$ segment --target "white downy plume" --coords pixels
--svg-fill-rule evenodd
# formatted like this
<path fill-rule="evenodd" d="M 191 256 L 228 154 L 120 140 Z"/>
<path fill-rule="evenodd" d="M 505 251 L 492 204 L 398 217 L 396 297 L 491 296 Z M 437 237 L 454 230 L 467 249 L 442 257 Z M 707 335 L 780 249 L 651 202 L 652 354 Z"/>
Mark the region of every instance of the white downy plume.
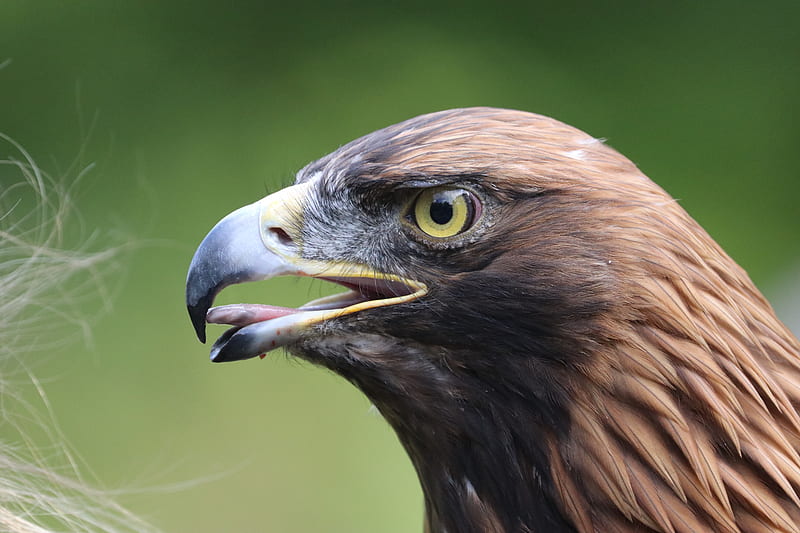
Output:
<path fill-rule="evenodd" d="M 88 301 L 99 302 L 101 309 L 108 304 L 107 285 L 103 282 L 114 268 L 120 249 L 108 248 L 94 250 L 90 248 L 92 237 L 72 235 L 65 224 L 72 211 L 70 187 L 45 175 L 25 150 L 6 135 L 0 135 L 0 194 L 0 422 L 5 436 L 11 433 L 15 437 L 0 439 L 0 531 L 13 533 L 98 532 L 155 532 L 153 528 L 116 503 L 108 492 L 91 488 L 81 477 L 79 469 L 50 413 L 42 416 L 16 392 L 12 382 L 24 379 L 34 384 L 45 410 L 49 409 L 44 391 L 24 364 L 33 352 L 53 351 L 63 347 L 65 334 L 88 336 L 88 318 L 77 309 Z M 36 419 L 36 431 L 46 434 L 52 443 L 45 449 L 33 446 L 18 421 Z"/>

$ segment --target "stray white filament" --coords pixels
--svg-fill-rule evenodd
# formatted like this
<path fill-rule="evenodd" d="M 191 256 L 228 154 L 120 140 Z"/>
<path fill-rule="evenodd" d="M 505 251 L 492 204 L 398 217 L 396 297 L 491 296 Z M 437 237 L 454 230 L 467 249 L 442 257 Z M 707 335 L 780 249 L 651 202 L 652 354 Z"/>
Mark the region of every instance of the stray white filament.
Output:
<path fill-rule="evenodd" d="M 101 307 L 108 306 L 108 293 L 102 279 L 113 266 L 119 249 L 90 250 L 86 239 L 75 247 L 65 245 L 65 224 L 71 211 L 70 189 L 42 173 L 28 153 L 9 137 L 0 133 L 0 145 L 10 146 L 16 154 L 0 161 L 0 415 L 5 428 L 17 430 L 19 439 L 0 441 L 0 531 L 13 533 L 90 532 L 152 532 L 156 530 L 113 501 L 108 493 L 91 488 L 84 482 L 52 416 L 39 417 L 10 386 L 11 376 L 27 373 L 47 410 L 47 398 L 39 384 L 23 365 L 26 353 L 57 348 L 64 343 L 62 335 L 52 333 L 53 324 L 64 324 L 64 332 L 77 332 L 85 337 L 89 332 L 88 322 L 75 307 L 88 296 L 101 302 Z M 15 420 L 33 417 L 53 443 L 45 450 L 33 448 Z M 68 467 L 54 470 L 53 457 Z"/>

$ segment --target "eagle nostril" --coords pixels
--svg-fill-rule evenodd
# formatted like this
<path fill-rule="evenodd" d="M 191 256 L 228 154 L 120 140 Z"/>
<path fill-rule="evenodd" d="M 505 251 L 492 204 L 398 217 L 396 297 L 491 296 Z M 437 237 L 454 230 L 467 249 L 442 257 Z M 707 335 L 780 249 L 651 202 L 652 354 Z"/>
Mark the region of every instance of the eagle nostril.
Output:
<path fill-rule="evenodd" d="M 291 237 L 286 231 L 279 227 L 269 227 L 268 229 L 275 237 L 280 244 L 284 246 L 292 246 L 296 245 Z"/>

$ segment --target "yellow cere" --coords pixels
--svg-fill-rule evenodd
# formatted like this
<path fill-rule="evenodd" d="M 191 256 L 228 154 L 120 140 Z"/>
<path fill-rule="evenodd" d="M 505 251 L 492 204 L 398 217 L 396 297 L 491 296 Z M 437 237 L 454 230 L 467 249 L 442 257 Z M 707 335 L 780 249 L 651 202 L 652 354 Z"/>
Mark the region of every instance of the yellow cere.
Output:
<path fill-rule="evenodd" d="M 471 223 L 474 209 L 468 192 L 462 189 L 443 187 L 434 187 L 424 191 L 417 197 L 414 207 L 414 217 L 419 228 L 429 236 L 437 238 L 445 238 L 455 236 L 468 228 Z"/>

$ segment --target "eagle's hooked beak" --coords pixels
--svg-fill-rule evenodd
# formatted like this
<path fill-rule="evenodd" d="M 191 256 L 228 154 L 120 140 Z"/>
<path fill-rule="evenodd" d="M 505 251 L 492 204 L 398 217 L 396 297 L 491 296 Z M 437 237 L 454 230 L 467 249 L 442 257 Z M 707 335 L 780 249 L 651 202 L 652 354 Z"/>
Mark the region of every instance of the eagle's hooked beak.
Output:
<path fill-rule="evenodd" d="M 303 274 L 286 259 L 296 256 L 294 241 L 284 227 L 290 227 L 289 220 L 279 215 L 280 211 L 291 213 L 290 206 L 296 204 L 302 191 L 297 191 L 296 186 L 284 189 L 257 202 L 243 207 L 224 217 L 206 236 L 195 253 L 188 272 L 186 288 L 186 303 L 193 326 L 200 341 L 205 342 L 206 315 L 216 296 L 224 288 L 233 284 L 266 279 L 281 275 L 294 274 Z"/>
<path fill-rule="evenodd" d="M 319 261 L 302 258 L 303 205 L 309 186 L 305 183 L 288 187 L 257 202 L 238 209 L 221 220 L 206 236 L 195 253 L 187 275 L 186 294 L 187 309 L 200 342 L 206 342 L 205 326 L 207 322 L 234 325 L 216 341 L 211 352 L 211 361 L 220 362 L 250 358 L 295 341 L 311 326 L 322 321 L 366 309 L 401 303 L 417 299 L 428 292 L 424 284 L 395 275 L 376 271 L 366 266 L 345 261 Z M 348 288 L 348 292 L 312 301 L 297 309 L 255 304 L 230 305 L 210 309 L 217 294 L 229 285 L 272 278 L 281 275 L 312 276 L 332 281 Z"/>

